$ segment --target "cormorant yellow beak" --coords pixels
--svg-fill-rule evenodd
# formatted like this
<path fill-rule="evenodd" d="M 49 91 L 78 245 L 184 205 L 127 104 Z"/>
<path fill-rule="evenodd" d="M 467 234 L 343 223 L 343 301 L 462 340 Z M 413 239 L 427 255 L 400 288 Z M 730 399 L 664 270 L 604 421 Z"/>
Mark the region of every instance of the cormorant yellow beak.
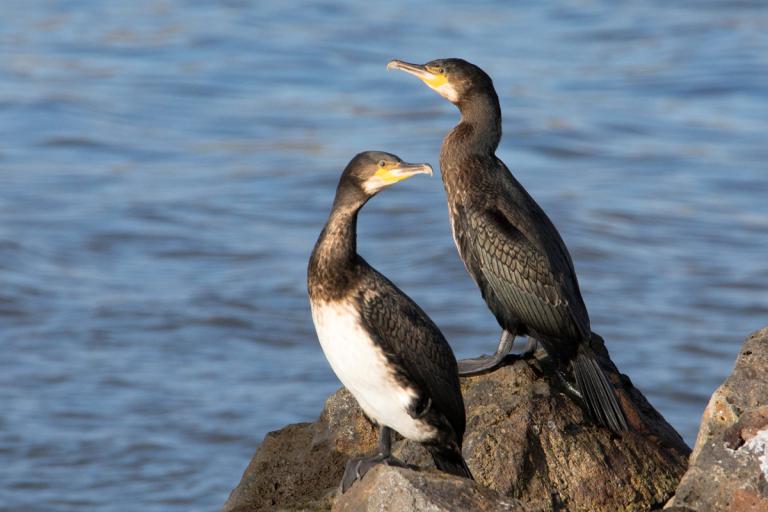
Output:
<path fill-rule="evenodd" d="M 431 166 L 425 163 L 421 164 L 415 164 L 403 162 L 386 164 L 378 169 L 364 184 L 365 191 L 370 194 L 374 194 L 382 189 L 409 178 L 417 174 L 427 174 L 432 175 L 433 171 Z"/>
<path fill-rule="evenodd" d="M 388 184 L 395 183 L 406 179 L 418 174 L 427 174 L 431 176 L 433 175 L 433 169 L 428 163 L 418 164 L 401 162 L 391 167 L 388 166 L 380 169 L 373 175 Z"/>
<path fill-rule="evenodd" d="M 387 69 L 397 69 L 413 75 L 425 82 L 428 86 L 436 90 L 438 90 L 447 83 L 447 79 L 445 75 L 431 72 L 424 65 L 420 65 L 409 63 L 399 60 L 390 60 L 387 65 Z"/>

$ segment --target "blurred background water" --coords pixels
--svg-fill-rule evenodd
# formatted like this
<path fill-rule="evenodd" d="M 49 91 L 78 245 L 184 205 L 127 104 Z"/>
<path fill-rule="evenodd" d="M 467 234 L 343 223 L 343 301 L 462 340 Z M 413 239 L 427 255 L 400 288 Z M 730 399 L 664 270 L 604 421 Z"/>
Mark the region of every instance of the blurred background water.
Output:
<path fill-rule="evenodd" d="M 461 56 L 480 65 L 493 76 L 502 101 L 505 135 L 498 154 L 551 216 L 571 249 L 594 329 L 605 337 L 617 364 L 692 444 L 707 396 L 727 376 L 744 335 L 768 323 L 768 200 L 768 12 L 763 1 L 526 2 L 423 2 L 282 2 L 139 0 L 133 2 L 4 0 L 0 32 L 0 510 L 54 511 L 95 510 L 214 510 L 225 500 L 265 433 L 289 422 L 313 420 L 338 384 L 316 342 L 306 299 L 304 266 L 328 211 L 340 170 L 357 151 L 377 148 L 436 165 L 441 138 L 458 120 L 456 109 L 411 77 L 384 71 L 390 57 L 420 62 L 439 57 Z M 361 215 L 359 252 L 416 299 L 441 327 L 460 357 L 493 350 L 499 329 L 464 270 L 451 241 L 440 179 L 420 177 L 376 197 Z"/>

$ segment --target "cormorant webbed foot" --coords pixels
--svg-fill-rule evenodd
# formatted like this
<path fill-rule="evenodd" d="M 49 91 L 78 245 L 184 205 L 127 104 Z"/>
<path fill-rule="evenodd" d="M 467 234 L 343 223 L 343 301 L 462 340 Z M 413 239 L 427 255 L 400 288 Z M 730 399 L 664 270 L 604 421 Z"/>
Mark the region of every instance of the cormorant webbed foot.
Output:
<path fill-rule="evenodd" d="M 497 353 L 492 356 L 485 355 L 477 358 L 466 359 L 458 361 L 459 376 L 471 376 L 493 370 L 503 365 L 506 355 L 500 356 Z"/>
<path fill-rule="evenodd" d="M 346 466 L 341 485 L 342 489 L 342 493 L 346 492 L 357 480 L 361 480 L 370 469 L 379 464 L 406 468 L 410 466 L 396 458 L 391 453 L 391 436 L 392 432 L 389 427 L 382 426 L 380 431 L 378 453 L 372 456 L 366 456 L 356 457 L 349 460 Z"/>
<path fill-rule="evenodd" d="M 379 464 L 384 464 L 390 466 L 408 468 L 407 464 L 401 461 L 390 454 L 386 455 L 380 453 L 372 456 L 357 457 L 349 460 L 345 468 L 345 471 L 341 483 L 342 493 L 346 492 L 357 480 L 361 480 L 370 469 Z"/>
<path fill-rule="evenodd" d="M 459 376 L 469 376 L 491 371 L 495 369 L 520 359 L 520 355 L 510 354 L 514 343 L 515 335 L 505 330 L 502 333 L 496 353 L 491 356 L 486 355 L 475 358 L 466 359 L 458 361 Z"/>

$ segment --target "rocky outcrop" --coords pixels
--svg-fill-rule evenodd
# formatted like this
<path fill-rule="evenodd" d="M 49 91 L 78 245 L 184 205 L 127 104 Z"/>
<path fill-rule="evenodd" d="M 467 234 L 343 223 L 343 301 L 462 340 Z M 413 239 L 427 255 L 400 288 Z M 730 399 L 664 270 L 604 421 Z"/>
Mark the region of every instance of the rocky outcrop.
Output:
<path fill-rule="evenodd" d="M 246 469 L 238 486 L 234 489 L 223 507 L 221 512 L 249 512 L 275 510 L 330 510 L 347 461 L 351 457 L 374 452 L 377 442 L 377 429 L 365 417 L 352 396 L 343 388 L 328 398 L 319 419 L 314 423 L 293 424 L 267 435 Z"/>
<path fill-rule="evenodd" d="M 476 483 L 428 469 L 433 466 L 424 448 L 405 440 L 396 441 L 394 452 L 400 459 L 425 469 L 421 471 L 387 467 L 376 468 L 339 499 L 336 491 L 347 459 L 375 451 L 377 430 L 363 415 L 353 398 L 343 388 L 329 398 L 318 422 L 292 425 L 268 434 L 222 510 L 226 512 L 249 512 L 261 510 L 328 510 L 335 506 L 335 510 L 403 510 L 424 508 L 434 510 L 629 511 L 658 509 L 670 498 L 686 467 L 689 449 L 671 426 L 662 418 L 625 376 L 619 374 L 603 348 L 602 340 L 596 337 L 592 347 L 604 356 L 602 362 L 618 392 L 633 430 L 618 437 L 590 422 L 579 405 L 563 392 L 557 379 L 550 380 L 541 368 L 547 361 L 519 362 L 485 375 L 461 379 L 467 412 L 467 430 L 464 440 L 464 453 Z M 409 504 L 404 508 L 385 508 L 390 503 Z"/>
<path fill-rule="evenodd" d="M 713 394 L 703 414 L 702 422 L 688 470 L 680 483 L 675 496 L 668 505 L 668 509 L 681 511 L 768 512 L 768 327 L 749 336 L 741 350 L 732 374 Z"/>
<path fill-rule="evenodd" d="M 467 511 L 479 512 L 494 511 L 524 512 L 528 510 L 517 499 L 505 498 L 498 493 L 469 480 L 433 471 L 416 471 L 394 467 L 379 466 L 370 471 L 363 480 L 357 483 L 348 491 L 337 499 L 333 507 L 333 512 L 388 512 L 419 511 L 444 512 Z"/>

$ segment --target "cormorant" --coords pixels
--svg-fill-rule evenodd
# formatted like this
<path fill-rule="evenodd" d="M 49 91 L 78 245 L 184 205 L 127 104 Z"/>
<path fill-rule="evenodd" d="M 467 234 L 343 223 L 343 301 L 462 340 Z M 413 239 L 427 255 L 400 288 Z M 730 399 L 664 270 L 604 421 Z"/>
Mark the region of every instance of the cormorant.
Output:
<path fill-rule="evenodd" d="M 446 136 L 440 151 L 441 174 L 446 192 L 453 237 L 460 256 L 490 309 L 503 329 L 496 354 L 458 362 L 461 375 L 472 375 L 503 365 L 516 335 L 529 335 L 529 354 L 539 341 L 550 356 L 559 361 L 572 363 L 577 386 L 592 416 L 600 423 L 617 432 L 627 429 L 626 420 L 613 392 L 590 347 L 591 331 L 587 310 L 582 298 L 571 257 L 559 233 L 545 213 L 495 154 L 502 133 L 500 104 L 491 79 L 482 69 L 462 59 L 451 58 L 431 61 L 421 66 L 397 60 L 390 61 L 387 67 L 402 70 L 419 78 L 460 110 L 461 120 Z"/>
<path fill-rule="evenodd" d="M 404 465 L 391 455 L 391 428 L 410 439 L 424 444 L 431 454 L 438 469 L 467 478 L 473 478 L 460 452 L 465 428 L 465 414 L 456 359 L 449 345 L 438 328 L 420 307 L 385 277 L 369 265 L 356 251 L 356 228 L 358 212 L 368 200 L 381 190 L 416 174 L 433 174 L 429 164 L 408 164 L 393 154 L 369 151 L 354 156 L 342 173 L 329 218 L 313 250 L 308 267 L 308 289 L 313 320 L 322 349 L 336 375 L 356 399 L 366 415 L 380 426 L 379 454 L 353 459 L 347 464 L 341 488 L 345 490 L 375 464 Z"/>

